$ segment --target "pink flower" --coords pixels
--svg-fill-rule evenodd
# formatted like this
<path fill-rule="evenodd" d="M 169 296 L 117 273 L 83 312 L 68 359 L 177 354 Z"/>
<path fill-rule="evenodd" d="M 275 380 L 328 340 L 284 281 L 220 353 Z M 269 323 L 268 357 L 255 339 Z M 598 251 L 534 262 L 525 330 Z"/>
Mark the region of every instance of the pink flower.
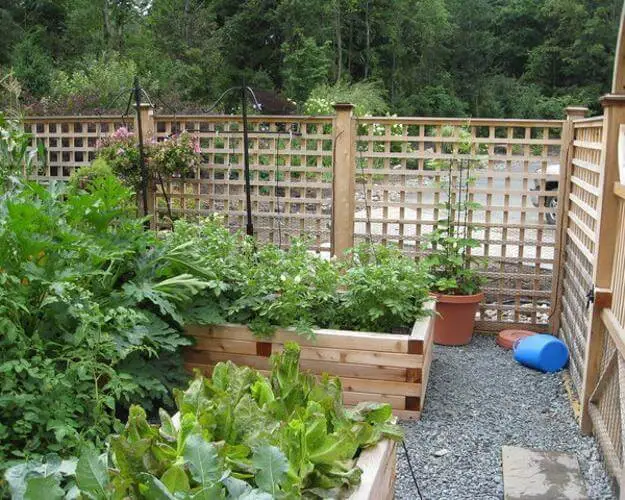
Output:
<path fill-rule="evenodd" d="M 126 139 L 133 136 L 134 135 L 133 133 L 129 131 L 127 127 L 124 126 L 119 128 L 113 133 L 113 138 L 118 139 Z"/>
<path fill-rule="evenodd" d="M 97 138 L 95 146 L 97 150 L 101 148 L 103 144 L 101 140 Z"/>
<path fill-rule="evenodd" d="M 123 155 L 125 152 L 126 151 L 122 148 L 119 148 L 117 151 L 117 155 Z"/>
<path fill-rule="evenodd" d="M 194 139 L 193 142 L 193 149 L 194 153 L 199 154 L 201 153 L 201 148 L 199 139 Z"/>

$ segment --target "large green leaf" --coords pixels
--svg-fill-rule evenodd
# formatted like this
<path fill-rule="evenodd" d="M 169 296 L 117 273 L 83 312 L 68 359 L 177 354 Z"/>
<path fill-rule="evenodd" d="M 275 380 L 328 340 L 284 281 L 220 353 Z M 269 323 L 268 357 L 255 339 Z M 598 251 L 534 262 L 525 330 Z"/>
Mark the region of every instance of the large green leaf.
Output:
<path fill-rule="evenodd" d="M 40 477 L 47 477 L 55 475 L 67 476 L 71 476 L 75 474 L 77 459 L 73 458 L 62 461 L 58 455 L 53 453 L 45 456 L 41 461 L 33 460 L 15 465 L 7 470 L 4 475 L 11 491 L 12 498 L 15 500 L 22 500 L 24 496 L 29 478 Z"/>
<path fill-rule="evenodd" d="M 162 476 L 161 481 L 169 490 L 175 493 L 178 492 L 188 492 L 190 488 L 189 480 L 185 471 L 181 466 L 175 465 L 167 470 Z"/>
<path fill-rule="evenodd" d="M 348 410 L 346 411 L 349 417 L 353 420 L 365 420 L 370 423 L 384 423 L 390 420 L 392 416 L 392 408 L 388 403 L 370 402 L 361 402 L 352 410 Z"/>
<path fill-rule="evenodd" d="M 103 498 L 107 495 L 105 490 L 109 481 L 108 473 L 106 464 L 98 455 L 95 451 L 87 451 L 79 458 L 76 470 L 76 481 L 79 488 L 85 493 L 97 498 Z"/>
<path fill-rule="evenodd" d="M 358 442 L 354 434 L 343 428 L 340 433 L 337 432 L 327 435 L 319 447 L 310 451 L 310 461 L 316 464 L 332 464 L 333 462 L 353 458 L 358 448 Z"/>
<path fill-rule="evenodd" d="M 54 476 L 48 476 L 46 477 L 33 477 L 28 480 L 26 490 L 23 497 L 24 500 L 61 500 L 64 496 L 64 490 L 60 487 L 58 478 Z"/>
<path fill-rule="evenodd" d="M 289 463 L 287 459 L 280 449 L 274 446 L 266 445 L 256 449 L 253 455 L 252 460 L 253 466 L 257 468 L 255 479 L 258 486 L 263 490 L 271 494 L 275 497 L 280 490 L 280 486 L 284 480 L 289 469 Z"/>
<path fill-rule="evenodd" d="M 223 486 L 219 483 L 216 483 L 209 486 L 202 488 L 191 496 L 191 500 L 221 500 L 226 498 Z"/>
<path fill-rule="evenodd" d="M 139 488 L 143 498 L 146 500 L 175 500 L 176 498 L 171 492 L 166 485 L 153 475 L 146 473 L 138 475 L 141 481 Z"/>
<path fill-rule="evenodd" d="M 268 380 L 264 377 L 259 379 L 252 385 L 251 390 L 254 398 L 260 407 L 263 407 L 268 404 L 272 403 L 275 399 L 274 393 Z"/>
<path fill-rule="evenodd" d="M 221 474 L 217 450 L 214 444 L 206 442 L 199 434 L 192 434 L 186 439 L 184 451 L 184 457 L 190 467 L 192 478 L 204 488 L 210 487 L 220 479 Z"/>
<path fill-rule="evenodd" d="M 253 488 L 250 484 L 242 480 L 231 477 L 227 477 L 224 481 L 228 494 L 228 498 L 234 500 L 271 500 L 274 498 L 270 494 L 261 490 Z"/>
<path fill-rule="evenodd" d="M 212 300 L 207 297 L 204 297 L 193 302 L 192 305 L 183 311 L 182 315 L 186 324 L 213 325 L 225 323 L 225 319 L 223 313 L 223 309 L 214 299 Z"/>
<path fill-rule="evenodd" d="M 178 434 L 171 417 L 164 409 L 160 408 L 159 410 L 159 414 L 161 425 L 159 429 L 159 433 L 161 437 L 170 442 L 175 442 Z"/>

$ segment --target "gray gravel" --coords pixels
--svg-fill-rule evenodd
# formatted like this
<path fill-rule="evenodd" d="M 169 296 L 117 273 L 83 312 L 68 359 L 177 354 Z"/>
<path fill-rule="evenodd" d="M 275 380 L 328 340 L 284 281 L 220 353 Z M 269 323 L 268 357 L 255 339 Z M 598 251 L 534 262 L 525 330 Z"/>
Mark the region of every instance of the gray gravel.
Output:
<path fill-rule="evenodd" d="M 402 422 L 406 432 L 406 443 L 423 497 L 427 500 L 452 499 L 503 499 L 503 482 L 501 464 L 501 446 L 508 445 L 572 453 L 578 458 L 590 499 L 616 499 L 597 445 L 593 438 L 582 436 L 575 421 L 561 374 L 543 374 L 520 366 L 513 359 L 510 351 L 504 351 L 495 344 L 495 336 L 475 336 L 470 345 L 465 347 L 435 347 L 424 412 L 419 422 Z M 399 446 L 396 499 L 418 499 L 403 449 Z"/>

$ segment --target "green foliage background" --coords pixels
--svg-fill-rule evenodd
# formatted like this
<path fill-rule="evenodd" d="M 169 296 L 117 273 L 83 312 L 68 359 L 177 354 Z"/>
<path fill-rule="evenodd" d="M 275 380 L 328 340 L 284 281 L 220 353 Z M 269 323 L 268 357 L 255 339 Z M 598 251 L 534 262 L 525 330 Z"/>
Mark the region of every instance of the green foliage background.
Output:
<path fill-rule="evenodd" d="M 134 73 L 140 74 L 145 87 L 174 106 L 199 108 L 211 102 L 225 89 L 245 78 L 256 89 L 274 90 L 295 101 L 299 112 L 312 92 L 344 95 L 344 87 L 359 82 L 373 82 L 390 114 L 413 115 L 520 117 L 559 117 L 565 104 L 585 104 L 598 111 L 597 98 L 609 89 L 621 3 L 616 0 L 247 0 L 21 0 L 0 3 L 0 67 L 3 74 L 12 70 L 24 87 L 23 99 L 33 112 L 70 111 L 107 108 L 123 86 L 130 86 Z M 225 101 L 231 112 L 235 103 Z M 330 89 L 338 83 L 337 93 Z"/>

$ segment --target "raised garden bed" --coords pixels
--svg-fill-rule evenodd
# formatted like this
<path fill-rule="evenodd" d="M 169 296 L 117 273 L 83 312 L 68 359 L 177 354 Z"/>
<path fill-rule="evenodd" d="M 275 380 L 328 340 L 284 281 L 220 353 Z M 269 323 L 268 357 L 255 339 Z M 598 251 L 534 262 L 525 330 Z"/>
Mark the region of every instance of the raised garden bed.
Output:
<path fill-rule="evenodd" d="M 348 500 L 390 500 L 394 499 L 396 474 L 396 454 L 397 442 L 387 439 L 380 442 L 374 447 L 364 450 L 356 463 L 363 471 L 360 484 L 356 491 L 349 496 Z"/>
<path fill-rule="evenodd" d="M 232 324 L 208 326 L 188 326 L 185 331 L 196 340 L 195 345 L 185 349 L 185 367 L 190 370 L 196 368 L 208 375 L 217 362 L 229 360 L 239 365 L 250 366 L 263 372 L 269 369 L 269 358 L 272 353 L 280 352 L 285 342 L 297 342 L 301 347 L 300 367 L 318 375 L 326 373 L 340 377 L 343 384 L 345 405 L 353 405 L 365 401 L 385 402 L 390 404 L 397 418 L 418 419 L 423 407 L 432 355 L 434 317 L 426 317 L 415 321 L 410 334 L 390 334 L 335 330 L 316 330 L 316 340 L 310 341 L 290 330 L 278 330 L 270 340 L 258 340 L 246 326 Z"/>

